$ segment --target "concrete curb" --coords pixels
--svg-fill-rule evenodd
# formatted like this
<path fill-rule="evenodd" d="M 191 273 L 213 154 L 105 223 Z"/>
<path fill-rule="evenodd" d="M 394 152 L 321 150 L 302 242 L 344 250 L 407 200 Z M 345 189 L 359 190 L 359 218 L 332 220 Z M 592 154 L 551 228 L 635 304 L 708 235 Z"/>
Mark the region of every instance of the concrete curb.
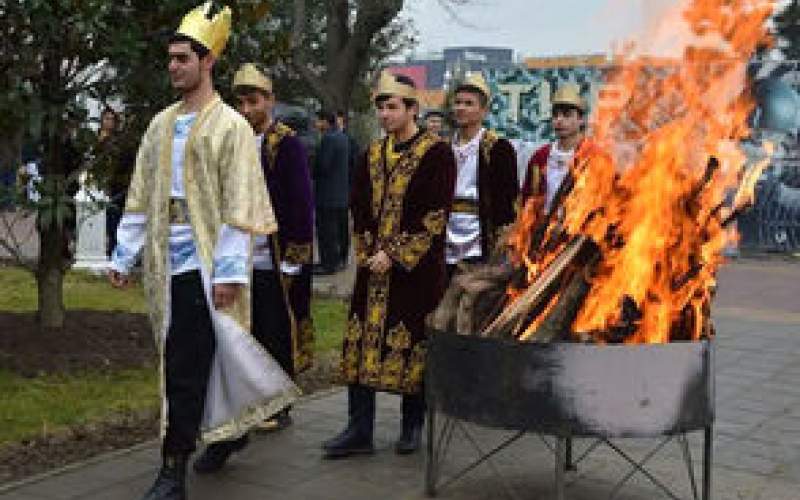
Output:
<path fill-rule="evenodd" d="M 86 467 L 109 460 L 123 457 L 151 446 L 155 446 L 159 443 L 159 439 L 152 439 L 129 447 L 120 449 L 97 455 L 93 457 L 80 461 L 75 462 L 12 482 L 4 484 L 0 484 L 0 495 L 4 495 L 13 491 L 32 484 L 68 473 Z M 302 406 L 315 400 L 327 397 L 341 391 L 346 389 L 341 386 L 337 386 L 332 388 L 322 390 L 301 397 L 296 406 Z"/>

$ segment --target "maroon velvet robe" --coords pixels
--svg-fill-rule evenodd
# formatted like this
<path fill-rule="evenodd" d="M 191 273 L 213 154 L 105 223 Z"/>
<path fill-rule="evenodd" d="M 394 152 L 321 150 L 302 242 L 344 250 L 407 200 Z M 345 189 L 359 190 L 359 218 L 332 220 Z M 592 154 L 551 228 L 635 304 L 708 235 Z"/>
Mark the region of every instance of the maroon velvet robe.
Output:
<path fill-rule="evenodd" d="M 445 231 L 455 186 L 455 160 L 451 147 L 434 134 L 422 132 L 410 141 L 399 155 L 386 154 L 386 140 L 374 141 L 354 171 L 351 204 L 358 267 L 344 342 L 341 373 L 344 383 L 358 383 L 380 390 L 409 394 L 419 393 L 423 381 L 426 347 L 425 317 L 438 305 L 446 287 L 446 273 L 444 249 Z M 372 273 L 366 265 L 366 260 L 383 249 L 393 261 L 393 266 L 386 274 Z"/>

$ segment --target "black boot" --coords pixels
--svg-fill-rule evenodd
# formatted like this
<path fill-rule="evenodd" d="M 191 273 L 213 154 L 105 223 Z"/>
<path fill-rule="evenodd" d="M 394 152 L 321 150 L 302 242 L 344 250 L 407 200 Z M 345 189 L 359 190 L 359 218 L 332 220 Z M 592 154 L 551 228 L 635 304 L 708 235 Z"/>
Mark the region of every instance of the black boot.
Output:
<path fill-rule="evenodd" d="M 164 454 L 162 467 L 154 483 L 145 495 L 142 500 L 186 500 L 186 494 L 185 479 L 188 454 L 165 455 Z"/>
<path fill-rule="evenodd" d="M 374 454 L 374 448 L 372 436 L 366 435 L 358 428 L 349 424 L 346 429 L 334 438 L 324 443 L 323 448 L 325 452 L 324 457 L 329 459 L 338 458 L 343 458 L 360 454 Z"/>
<path fill-rule="evenodd" d="M 238 439 L 233 441 L 226 441 L 210 444 L 199 458 L 193 463 L 193 469 L 199 474 L 208 474 L 216 472 L 222 469 L 226 462 L 233 453 L 240 451 L 248 445 L 250 439 L 245 435 Z"/>
<path fill-rule="evenodd" d="M 335 437 L 323 443 L 322 447 L 325 452 L 325 458 L 341 458 L 358 454 L 374 454 L 373 433 L 375 413 L 375 391 L 370 388 L 356 384 L 348 385 L 348 410 L 349 418 L 347 428 Z"/>
<path fill-rule="evenodd" d="M 395 452 L 399 455 L 404 455 L 416 452 L 421 446 L 422 427 L 424 422 L 425 403 L 422 394 L 404 395 L 402 399 L 402 432 L 395 444 Z"/>
<path fill-rule="evenodd" d="M 421 447 L 422 425 L 411 425 L 407 429 L 405 425 L 401 434 L 395 445 L 395 452 L 399 455 L 404 455 L 411 454 L 417 451 Z"/>

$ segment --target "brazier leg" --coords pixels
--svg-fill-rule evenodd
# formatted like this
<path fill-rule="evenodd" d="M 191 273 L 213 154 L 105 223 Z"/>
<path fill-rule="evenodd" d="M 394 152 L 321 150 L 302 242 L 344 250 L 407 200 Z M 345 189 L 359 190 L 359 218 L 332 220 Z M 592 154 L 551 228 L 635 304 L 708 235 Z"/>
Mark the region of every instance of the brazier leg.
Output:
<path fill-rule="evenodd" d="M 556 439 L 555 456 L 555 500 L 565 500 L 565 473 L 567 453 L 567 443 L 568 439 L 557 435 Z"/>

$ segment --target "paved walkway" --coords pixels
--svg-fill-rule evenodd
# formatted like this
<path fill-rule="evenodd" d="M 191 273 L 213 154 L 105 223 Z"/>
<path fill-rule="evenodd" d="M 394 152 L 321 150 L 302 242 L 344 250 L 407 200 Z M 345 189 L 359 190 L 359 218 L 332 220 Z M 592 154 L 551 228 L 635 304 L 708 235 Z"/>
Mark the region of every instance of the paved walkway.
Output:
<path fill-rule="evenodd" d="M 714 308 L 718 333 L 716 358 L 717 404 L 714 481 L 715 500 L 795 500 L 800 498 L 800 273 L 798 262 L 741 260 L 726 268 L 720 277 L 720 292 Z M 397 457 L 391 448 L 398 431 L 399 398 L 386 395 L 379 398 L 375 456 L 341 461 L 322 461 L 319 444 L 342 427 L 346 407 L 344 391 L 338 390 L 304 400 L 294 411 L 295 425 L 281 433 L 255 436 L 252 445 L 231 461 L 225 472 L 213 477 L 190 477 L 191 500 L 279 500 L 424 499 L 424 455 Z M 137 500 L 152 480 L 158 466 L 157 443 L 149 443 L 133 450 L 113 455 L 0 492 L 0 500 L 52 500 L 56 499 Z M 521 439 L 489 465 L 480 465 L 472 474 L 440 492 L 439 498 L 473 500 L 507 498 L 542 499 L 552 497 L 552 456 L 536 435 Z M 625 474 L 624 462 L 600 448 L 569 475 L 568 500 L 605 499 L 616 481 Z M 687 499 L 690 494 L 678 447 L 671 443 L 650 464 L 664 481 Z M 638 474 L 618 498 L 633 500 L 651 500 L 665 497 Z M 457 434 L 444 473 L 451 472 L 476 457 L 470 443 Z M 501 441 L 508 433 L 470 428 L 483 448 L 488 449 Z M 641 439 L 619 442 L 630 454 L 642 457 L 653 443 Z M 689 438 L 694 455 L 699 457 L 700 439 Z M 578 453 L 588 445 L 587 441 L 576 442 Z M 497 469 L 504 479 L 498 479 L 492 468 Z"/>

